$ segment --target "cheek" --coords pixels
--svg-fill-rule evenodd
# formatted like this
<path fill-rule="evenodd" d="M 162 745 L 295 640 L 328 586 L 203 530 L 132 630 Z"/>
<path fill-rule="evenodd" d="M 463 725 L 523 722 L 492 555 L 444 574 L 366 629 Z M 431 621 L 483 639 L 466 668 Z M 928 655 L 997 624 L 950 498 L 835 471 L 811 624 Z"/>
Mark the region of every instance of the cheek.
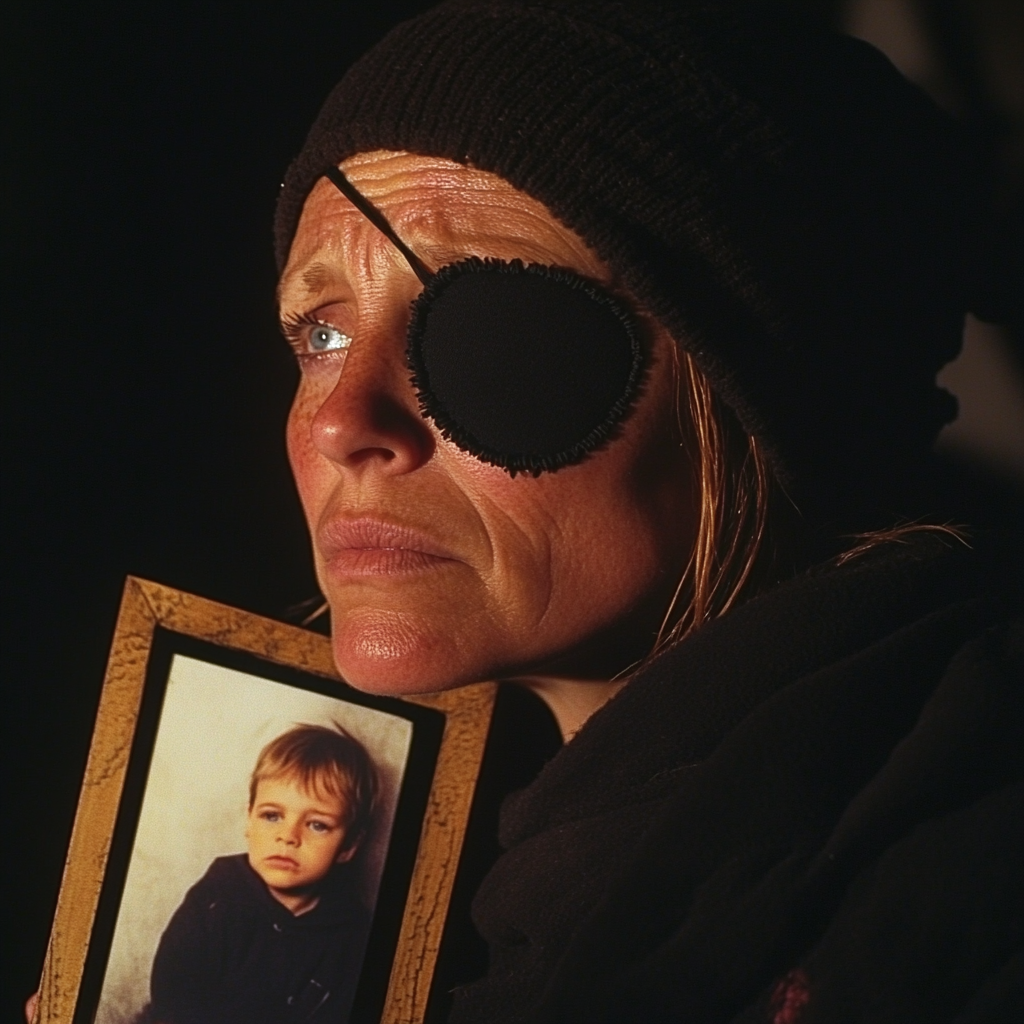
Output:
<path fill-rule="evenodd" d="M 314 417 L 322 405 L 325 397 L 319 389 L 302 379 L 292 404 L 286 426 L 286 444 L 289 461 L 298 492 L 309 523 L 315 523 L 320 502 L 319 497 L 324 490 L 330 469 L 329 465 L 313 444 L 311 429 Z"/>
<path fill-rule="evenodd" d="M 319 871 L 329 868 L 335 861 L 340 845 L 332 834 L 331 836 L 318 836 L 313 840 L 304 844 L 308 850 L 313 867 Z"/>
<path fill-rule="evenodd" d="M 664 402 L 656 402 L 631 424 L 624 437 L 588 462 L 537 482 L 547 484 L 544 502 L 553 522 L 553 578 L 558 588 L 553 599 L 565 605 L 572 614 L 583 616 L 587 605 L 595 619 L 624 614 L 642 604 L 667 602 L 690 551 L 695 525 L 694 494 L 688 457 L 673 436 Z"/>
<path fill-rule="evenodd" d="M 683 523 L 676 523 L 666 530 L 664 507 L 649 500 L 651 496 L 640 488 L 633 489 L 628 475 L 614 481 L 614 486 L 571 488 L 552 503 L 552 512 L 559 508 L 570 508 L 572 513 L 561 515 L 552 545 L 552 576 L 555 589 L 552 600 L 581 615 L 592 615 L 601 620 L 607 614 L 626 614 L 634 604 L 648 593 L 676 560 L 674 533 L 682 531 Z"/>
<path fill-rule="evenodd" d="M 620 443 L 579 465 L 533 479 L 487 473 L 486 496 L 476 495 L 495 547 L 493 586 L 500 594 L 514 632 L 517 625 L 524 641 L 531 637 L 571 646 L 638 609 L 641 603 L 665 601 L 689 548 L 692 521 L 688 466 L 675 451 L 665 449 L 648 465 L 648 446 L 624 438 Z"/>

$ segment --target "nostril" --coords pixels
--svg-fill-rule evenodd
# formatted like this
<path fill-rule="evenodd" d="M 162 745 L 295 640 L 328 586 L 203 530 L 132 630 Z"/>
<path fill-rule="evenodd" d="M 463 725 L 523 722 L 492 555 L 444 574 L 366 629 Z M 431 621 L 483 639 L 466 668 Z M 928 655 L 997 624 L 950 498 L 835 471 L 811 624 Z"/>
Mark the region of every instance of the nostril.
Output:
<path fill-rule="evenodd" d="M 349 457 L 349 461 L 355 466 L 370 460 L 379 459 L 386 463 L 393 461 L 396 457 L 396 452 L 386 447 L 367 447 L 352 453 Z"/>
<path fill-rule="evenodd" d="M 407 404 L 401 400 L 404 396 L 393 395 L 382 390 L 375 393 L 353 388 L 347 389 L 340 383 L 316 413 L 311 424 L 311 435 L 316 448 L 331 461 L 350 468 L 364 469 L 372 464 L 387 468 L 389 472 L 409 472 L 430 458 L 434 443 L 430 428 L 410 400 Z"/>

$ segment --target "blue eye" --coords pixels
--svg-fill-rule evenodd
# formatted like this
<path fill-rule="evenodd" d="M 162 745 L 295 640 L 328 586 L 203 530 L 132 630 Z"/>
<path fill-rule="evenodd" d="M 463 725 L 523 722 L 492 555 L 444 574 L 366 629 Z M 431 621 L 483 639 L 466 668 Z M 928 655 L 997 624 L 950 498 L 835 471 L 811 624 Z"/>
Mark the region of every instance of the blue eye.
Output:
<path fill-rule="evenodd" d="M 307 337 L 310 350 L 316 352 L 331 351 L 349 348 L 352 340 L 349 336 L 332 326 L 325 324 L 315 324 L 309 328 Z"/>
<path fill-rule="evenodd" d="M 353 339 L 334 325 L 320 320 L 312 313 L 283 316 L 281 326 L 282 332 L 299 358 L 325 353 L 348 350 Z"/>

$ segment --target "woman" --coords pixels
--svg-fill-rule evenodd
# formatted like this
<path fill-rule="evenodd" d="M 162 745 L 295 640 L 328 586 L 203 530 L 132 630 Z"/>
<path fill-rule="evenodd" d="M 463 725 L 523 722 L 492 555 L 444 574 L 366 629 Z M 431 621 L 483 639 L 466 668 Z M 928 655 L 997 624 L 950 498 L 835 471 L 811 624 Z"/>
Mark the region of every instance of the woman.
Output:
<path fill-rule="evenodd" d="M 283 186 L 276 222 L 282 325 L 303 370 L 287 433 L 342 675 L 359 688 L 390 694 L 437 690 L 491 678 L 518 680 L 547 700 L 568 742 L 534 782 L 503 807 L 501 856 L 474 901 L 474 921 L 491 949 L 487 975 L 455 993 L 452 1021 L 1008 1021 L 1021 1006 L 1021 633 L 1010 630 L 985 557 L 938 527 L 893 527 L 923 512 L 917 480 L 937 431 L 956 411 L 933 377 L 956 353 L 971 294 L 971 168 L 950 125 L 871 48 L 771 16 L 702 6 L 454 0 L 395 30 L 347 74 L 328 100 Z"/>
<path fill-rule="evenodd" d="M 935 371 L 956 353 L 970 296 L 970 167 L 946 121 L 870 48 L 767 17 L 671 6 L 480 2 L 446 4 L 396 30 L 350 71 L 330 97 L 284 184 L 276 221 L 283 325 L 304 369 L 289 427 L 289 448 L 331 617 L 337 668 L 358 687 L 389 693 L 442 689 L 485 678 L 517 678 L 547 699 L 569 744 L 503 811 L 501 857 L 475 899 L 474 920 L 491 948 L 487 976 L 456 992 L 453 1021 L 1008 1020 L 1020 998 L 1020 829 L 1009 826 L 1019 799 L 1021 642 L 1005 631 L 982 562 L 951 534 L 921 528 L 872 533 L 915 511 L 907 486 L 954 405 L 934 384 Z M 550 326 L 580 293 L 626 329 L 605 324 Z M 590 409 L 579 394 L 606 396 Z"/>

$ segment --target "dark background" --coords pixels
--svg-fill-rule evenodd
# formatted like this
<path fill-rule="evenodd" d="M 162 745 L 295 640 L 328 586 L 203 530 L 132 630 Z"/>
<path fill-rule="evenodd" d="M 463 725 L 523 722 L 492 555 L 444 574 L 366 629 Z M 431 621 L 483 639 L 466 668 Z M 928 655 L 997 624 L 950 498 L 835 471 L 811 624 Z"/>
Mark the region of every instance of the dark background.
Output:
<path fill-rule="evenodd" d="M 279 618 L 316 593 L 302 520 L 284 457 L 283 425 L 296 372 L 275 327 L 270 225 L 278 183 L 326 93 L 353 59 L 395 23 L 431 3 L 290 0 L 266 5 L 197 3 L 26 3 L 7 6 L 2 29 L 5 88 L 3 279 L 3 714 L 10 789 L 6 803 L 4 992 L 0 1020 L 13 1020 L 38 978 L 121 588 L 130 573 Z M 998 11 L 1018 4 L 906 2 L 916 11 L 937 98 L 977 127 L 979 144 L 989 147 L 1009 207 L 1019 201 L 1020 111 L 983 72 L 999 58 L 984 40 L 1005 37 Z M 850 27 L 850 4 L 793 0 L 824 19 Z M 978 19 L 995 9 L 995 30 Z"/>
<path fill-rule="evenodd" d="M 6 838 L 4 917 L 11 929 L 4 947 L 4 994 L 0 1020 L 11 1021 L 38 978 L 121 589 L 129 572 L 278 618 L 316 592 L 302 519 L 284 457 L 283 425 L 295 378 L 292 360 L 276 329 L 270 223 L 279 181 L 328 91 L 351 61 L 396 22 L 431 4 L 294 0 L 272 4 L 147 3 L 21 3 L 4 15 L 5 135 L 3 315 L 3 710 L 10 779 L 6 815 L 18 828 Z"/>

